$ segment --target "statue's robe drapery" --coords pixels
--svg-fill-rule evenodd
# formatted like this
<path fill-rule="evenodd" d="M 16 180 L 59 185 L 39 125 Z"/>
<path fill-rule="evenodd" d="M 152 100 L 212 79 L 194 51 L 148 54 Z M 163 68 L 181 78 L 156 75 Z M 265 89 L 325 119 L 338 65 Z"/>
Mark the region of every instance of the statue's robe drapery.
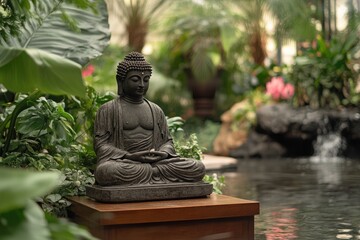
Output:
<path fill-rule="evenodd" d="M 145 144 L 150 149 L 142 149 L 142 144 L 135 145 L 128 149 L 124 146 L 123 121 L 123 114 L 121 104 L 121 97 L 108 102 L 100 107 L 97 113 L 95 121 L 95 132 L 94 147 L 97 157 L 97 166 L 95 172 L 95 178 L 98 184 L 103 186 L 112 185 L 129 185 L 177 182 L 194 182 L 201 181 L 205 173 L 205 168 L 202 162 L 197 160 L 181 158 L 176 154 L 168 128 L 165 116 L 160 107 L 150 101 L 144 100 L 150 107 L 153 118 L 153 133 L 149 143 Z M 149 150 L 152 149 L 168 153 L 168 158 L 154 163 L 143 163 L 123 158 L 128 151 L 132 153 L 139 151 Z"/>

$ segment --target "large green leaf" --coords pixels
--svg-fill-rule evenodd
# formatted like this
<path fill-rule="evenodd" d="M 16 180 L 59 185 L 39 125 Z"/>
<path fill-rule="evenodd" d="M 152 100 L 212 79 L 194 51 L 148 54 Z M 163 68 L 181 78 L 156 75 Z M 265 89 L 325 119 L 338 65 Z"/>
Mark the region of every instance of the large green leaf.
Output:
<path fill-rule="evenodd" d="M 108 19 L 106 6 L 103 0 L 99 2 L 97 14 L 90 10 L 79 9 L 60 0 L 43 0 L 31 2 L 30 12 L 23 24 L 18 35 L 14 36 L 9 35 L 6 39 L 0 38 L 0 80 L 6 87 L 14 91 L 28 91 L 37 88 L 44 92 L 58 94 L 69 93 L 80 96 L 85 96 L 85 89 L 80 72 L 80 65 L 75 64 L 68 60 L 61 58 L 67 58 L 84 66 L 91 59 L 99 56 L 109 41 Z M 75 20 L 78 31 L 71 30 L 69 26 L 69 19 Z"/>
<path fill-rule="evenodd" d="M 1 219 L 0 228 L 0 239 L 5 240 L 17 240 L 21 239 L 34 240 L 45 240 L 50 239 L 51 235 L 45 218 L 44 213 L 40 207 L 33 201 L 27 201 L 25 208 L 14 209 L 14 210 L 1 214 L 0 215 L 0 221 Z"/>
<path fill-rule="evenodd" d="M 12 60 L 1 58 L 0 56 L 0 66 L 1 64 L 1 60 L 9 62 L 1 67 L 0 68 L 0 83 L 2 83 L 10 90 L 16 92 L 29 92 L 38 89 L 44 93 L 57 94 L 70 94 L 80 96 L 85 96 L 85 87 L 82 81 L 80 65 L 66 58 L 38 49 L 18 49 L 4 48 L 0 47 L 0 54 L 3 54 L 7 56 L 12 56 Z"/>
<path fill-rule="evenodd" d="M 0 39 L 0 46 L 16 48 L 32 48 L 41 49 L 70 59 L 84 65 L 91 59 L 99 56 L 107 45 L 110 37 L 108 27 L 108 17 L 105 3 L 101 0 L 99 1 L 98 10 L 96 13 L 90 10 L 80 9 L 74 6 L 67 4 L 62 0 L 44 0 L 40 1 L 36 1 L 36 6 L 31 2 L 31 13 L 25 21 L 17 36 L 9 36 L 7 40 Z M 68 19 L 75 20 L 77 31 L 71 30 L 69 26 L 68 21 L 64 21 L 64 12 Z"/>
<path fill-rule="evenodd" d="M 24 170 L 4 168 L 0 168 L 0 213 L 9 211 L 16 208 L 22 207 L 26 205 L 30 199 L 41 196 L 47 193 L 51 190 L 58 184 L 59 180 L 59 175 L 54 172 L 32 172 Z"/>

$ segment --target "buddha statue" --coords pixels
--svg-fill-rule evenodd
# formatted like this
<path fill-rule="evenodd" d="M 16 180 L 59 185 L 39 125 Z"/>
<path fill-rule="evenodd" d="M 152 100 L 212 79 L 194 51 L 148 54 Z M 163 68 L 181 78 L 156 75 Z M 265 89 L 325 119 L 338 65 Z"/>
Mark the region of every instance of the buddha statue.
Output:
<path fill-rule="evenodd" d="M 95 178 L 98 185 L 103 186 L 122 186 L 150 184 L 158 184 L 184 182 L 200 182 L 205 174 L 205 167 L 201 161 L 180 157 L 175 151 L 172 138 L 169 132 L 165 115 L 160 107 L 144 97 L 148 89 L 152 71 L 151 65 L 147 62 L 142 54 L 135 52 L 127 54 L 123 61 L 118 64 L 116 78 L 118 86 L 118 97 L 106 103 L 100 107 L 96 115 L 95 128 L 94 146 L 97 157 L 97 164 L 95 172 Z"/>

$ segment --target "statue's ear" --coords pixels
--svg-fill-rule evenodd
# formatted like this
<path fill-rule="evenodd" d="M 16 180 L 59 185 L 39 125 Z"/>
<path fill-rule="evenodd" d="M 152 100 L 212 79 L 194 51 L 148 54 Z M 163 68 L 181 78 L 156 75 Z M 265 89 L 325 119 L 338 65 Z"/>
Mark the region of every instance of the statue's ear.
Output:
<path fill-rule="evenodd" d="M 123 93 L 122 83 L 119 79 L 117 82 L 118 88 L 118 95 L 122 95 Z"/>
<path fill-rule="evenodd" d="M 118 76 L 116 76 L 116 80 L 118 87 L 118 93 L 119 97 L 121 95 L 123 95 L 124 91 L 122 85 L 123 85 L 123 81 L 122 83 L 121 79 L 118 78 Z"/>

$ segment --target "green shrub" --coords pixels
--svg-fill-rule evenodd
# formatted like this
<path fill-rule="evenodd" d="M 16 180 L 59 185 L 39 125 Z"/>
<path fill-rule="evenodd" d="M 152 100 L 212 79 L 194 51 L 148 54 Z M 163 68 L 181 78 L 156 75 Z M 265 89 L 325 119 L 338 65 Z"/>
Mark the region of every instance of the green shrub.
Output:
<path fill-rule="evenodd" d="M 203 156 L 202 151 L 205 149 L 199 145 L 197 137 L 195 133 L 190 134 L 187 138 L 185 134 L 183 134 L 183 130 L 181 126 L 185 123 L 180 117 L 174 117 L 172 118 L 168 118 L 167 120 L 170 132 L 174 138 L 174 143 L 176 151 L 180 156 L 186 158 L 190 158 L 198 160 L 202 160 Z M 221 190 L 225 185 L 223 176 L 218 177 L 215 173 L 211 176 L 209 175 L 205 175 L 203 181 L 209 183 L 213 185 L 213 192 L 215 193 L 222 194 Z"/>
<path fill-rule="evenodd" d="M 211 153 L 213 148 L 213 143 L 220 129 L 220 123 L 218 122 L 213 121 L 209 120 L 204 120 L 206 121 L 196 118 L 190 118 L 185 122 L 184 127 L 184 131 L 188 133 L 192 133 L 196 134 L 197 139 L 198 143 L 201 147 L 203 152 L 207 153 Z"/>
<path fill-rule="evenodd" d="M 67 97 L 55 98 L 59 101 L 57 102 L 49 98 L 43 97 L 33 100 L 29 106 L 19 114 L 13 128 L 14 138 L 10 139 L 8 148 L 2 154 L 0 158 L 0 165 L 16 168 L 28 168 L 40 171 L 51 170 L 61 172 L 61 180 L 58 187 L 51 193 L 38 200 L 45 211 L 60 216 L 66 215 L 66 207 L 70 204 L 64 197 L 85 194 L 85 185 L 94 184 L 94 178 L 92 172 L 96 163 L 96 157 L 92 146 L 93 124 L 98 107 L 114 97 L 110 95 L 99 96 L 92 88 L 88 88 L 86 98 Z M 17 106 L 28 100 L 27 95 L 19 95 L 18 99 L 12 103 L 8 103 L 4 113 L 0 114 L 0 118 L 5 119 L 12 116 Z M 1 136 L 5 136 L 9 134 L 11 127 L 2 129 Z M 3 138 L 1 138 L 0 142 L 4 145 Z"/>
<path fill-rule="evenodd" d="M 304 50 L 300 55 L 295 58 L 295 63 L 292 70 L 291 77 L 295 87 L 295 105 L 300 106 L 309 105 L 313 108 L 324 108 L 322 107 L 336 108 L 343 105 L 348 106 L 355 106 L 360 103 L 360 94 L 355 92 L 357 78 L 358 74 L 351 67 L 351 62 L 353 58 L 354 51 L 359 48 L 359 39 L 356 32 L 341 36 L 335 37 L 328 43 L 318 35 L 315 46 Z"/>
<path fill-rule="evenodd" d="M 222 194 L 222 188 L 225 187 L 225 177 L 223 176 L 219 176 L 215 173 L 211 175 L 205 175 L 204 180 L 204 181 L 209 183 L 213 185 L 213 192 L 217 193 L 218 194 Z"/>
<path fill-rule="evenodd" d="M 59 174 L 52 172 L 35 172 L 17 169 L 4 168 L 0 168 L 0 222 L 0 239 L 23 239 L 36 240 L 59 239 L 82 239 L 95 240 L 86 230 L 73 223 L 65 219 L 58 219 L 51 215 L 43 212 L 39 206 L 34 200 L 45 195 L 57 186 L 59 178 Z M 57 195 L 49 195 L 47 198 L 60 203 L 61 197 Z"/>

